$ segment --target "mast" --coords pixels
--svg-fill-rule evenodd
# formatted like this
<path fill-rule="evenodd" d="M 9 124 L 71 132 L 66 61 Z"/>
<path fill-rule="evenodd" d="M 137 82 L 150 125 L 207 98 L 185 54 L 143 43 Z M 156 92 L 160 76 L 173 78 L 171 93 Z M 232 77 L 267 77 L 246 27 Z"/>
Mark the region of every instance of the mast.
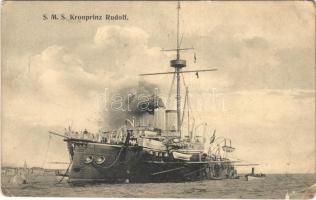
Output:
<path fill-rule="evenodd" d="M 180 0 L 178 0 L 177 13 L 177 46 L 176 44 L 177 48 L 177 59 L 180 59 L 180 51 L 179 36 L 179 31 L 180 25 L 179 21 L 180 15 Z"/>
<path fill-rule="evenodd" d="M 177 50 L 176 48 L 177 53 L 177 57 L 175 60 L 171 60 L 170 63 L 171 67 L 173 67 L 175 68 L 176 78 L 176 85 L 177 91 L 176 97 L 177 115 L 177 131 L 181 138 L 181 90 L 180 85 L 181 85 L 180 81 L 180 77 L 181 69 L 186 66 L 186 60 L 181 60 L 180 57 L 180 52 L 179 33 L 180 25 L 179 21 L 180 13 L 180 1 L 178 1 L 177 12 Z"/>
<path fill-rule="evenodd" d="M 170 66 L 174 68 L 175 68 L 175 70 L 170 72 L 164 72 L 152 73 L 140 74 L 140 76 L 162 75 L 165 74 L 175 74 L 176 76 L 176 89 L 177 95 L 176 93 L 176 97 L 177 125 L 177 134 L 178 132 L 181 139 L 181 118 L 182 120 L 181 113 L 181 91 L 180 84 L 181 86 L 180 79 L 180 74 L 185 73 L 193 73 L 197 74 L 199 72 L 217 71 L 217 69 L 208 69 L 194 70 L 182 71 L 182 67 L 186 67 L 186 60 L 180 59 L 180 52 L 183 51 L 194 49 L 193 47 L 189 48 L 181 48 L 181 41 L 179 40 L 180 24 L 180 1 L 178 0 L 177 13 L 177 40 L 176 49 L 164 49 L 160 51 L 175 51 L 177 52 L 176 59 L 170 61 Z"/>

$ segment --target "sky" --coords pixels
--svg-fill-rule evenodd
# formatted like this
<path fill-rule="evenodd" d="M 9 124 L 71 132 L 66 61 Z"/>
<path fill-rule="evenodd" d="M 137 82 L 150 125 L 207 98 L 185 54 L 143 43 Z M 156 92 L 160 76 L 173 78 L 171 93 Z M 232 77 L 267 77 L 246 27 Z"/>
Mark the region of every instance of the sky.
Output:
<path fill-rule="evenodd" d="M 115 91 L 120 88 L 137 86 L 141 81 L 159 85 L 160 96 L 166 96 L 172 80 L 171 76 L 141 77 L 137 74 L 170 71 L 169 61 L 175 57 L 174 52 L 163 52 L 162 49 L 176 48 L 176 2 L 104 2 L 5 2 L 2 9 L 2 111 L 1 152 L 2 164 L 7 165 L 22 166 L 25 159 L 30 166 L 57 167 L 48 164 L 49 161 L 68 161 L 66 146 L 60 138 L 53 137 L 49 139 L 48 130 L 63 132 L 64 128 L 70 125 L 77 130 L 87 129 L 95 132 L 101 127 L 110 125 L 102 117 L 104 106 L 104 95 L 106 90 Z M 189 87 L 192 106 L 198 123 L 207 122 L 209 131 L 216 129 L 216 135 L 231 138 L 236 150 L 233 156 L 246 162 L 259 164 L 258 170 L 267 173 L 315 173 L 315 30 L 314 7 L 311 2 L 301 1 L 256 2 L 248 1 L 235 2 L 225 1 L 182 2 L 180 17 L 180 35 L 183 35 L 181 47 L 194 47 L 193 51 L 184 52 L 180 57 L 187 60 L 187 70 L 217 68 L 216 72 L 199 73 L 199 79 L 193 74 L 184 75 L 186 83 Z M 99 21 L 43 20 L 43 14 L 85 15 L 126 14 L 129 21 Z M 250 169 L 240 167 L 241 171 Z M 197 59 L 194 64 L 194 52 Z"/>

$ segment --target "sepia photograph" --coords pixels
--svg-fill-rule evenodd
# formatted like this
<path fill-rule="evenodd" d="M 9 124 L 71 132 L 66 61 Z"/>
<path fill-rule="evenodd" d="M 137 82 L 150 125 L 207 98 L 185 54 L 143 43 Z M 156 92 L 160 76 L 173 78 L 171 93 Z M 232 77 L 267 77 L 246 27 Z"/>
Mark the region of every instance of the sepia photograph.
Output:
<path fill-rule="evenodd" d="M 315 3 L 311 1 L 97 1 L 13 1 L 2 1 L 1 10 L 1 192 L 4 197 L 76 197 L 127 198 L 236 199 L 316 199 L 315 74 Z"/>

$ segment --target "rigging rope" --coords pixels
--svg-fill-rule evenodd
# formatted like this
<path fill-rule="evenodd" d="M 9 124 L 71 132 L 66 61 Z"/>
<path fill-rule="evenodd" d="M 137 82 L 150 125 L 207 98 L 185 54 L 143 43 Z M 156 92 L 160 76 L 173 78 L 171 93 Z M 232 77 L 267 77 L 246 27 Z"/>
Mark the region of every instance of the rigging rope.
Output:
<path fill-rule="evenodd" d="M 45 155 L 44 160 L 42 164 L 41 168 L 44 168 L 45 165 L 47 160 L 47 156 L 51 141 L 51 136 L 49 133 L 49 138 L 46 151 L 44 155 Z"/>
<path fill-rule="evenodd" d="M 48 151 L 49 151 L 51 140 L 51 136 L 49 133 L 48 145 L 47 143 L 47 148 L 44 155 L 45 155 L 43 162 L 40 168 L 44 169 L 45 163 L 46 165 Z M 35 179 L 41 175 L 40 173 L 39 172 L 38 174 L 31 176 Z"/>
<path fill-rule="evenodd" d="M 66 171 L 62 178 L 59 180 L 57 184 L 60 184 L 63 180 L 65 176 L 66 176 L 69 171 L 71 165 L 73 161 L 72 159 L 68 166 Z"/>
<path fill-rule="evenodd" d="M 193 110 L 191 104 L 189 100 L 189 96 L 188 98 L 188 108 L 191 112 L 193 116 L 192 117 L 193 121 L 196 122 L 195 116 L 197 116 L 197 117 L 201 122 L 201 119 L 199 113 L 195 110 Z M 185 82 L 184 76 L 185 75 L 181 74 L 182 78 L 183 82 L 182 80 L 184 87 L 188 87 L 187 86 Z"/>
<path fill-rule="evenodd" d="M 186 90 L 186 94 L 185 97 L 183 110 L 182 114 L 181 127 L 182 127 L 184 119 L 184 117 L 187 101 L 188 95 Z"/>
<path fill-rule="evenodd" d="M 196 116 L 196 112 L 194 111 L 193 110 L 190 103 L 189 98 L 189 96 L 187 96 L 187 98 L 188 110 L 190 110 L 193 116 L 192 116 L 193 121 L 195 122 L 195 117 L 194 116 Z M 186 89 L 187 86 L 185 82 L 184 76 L 185 75 L 181 74 L 183 80 L 183 84 Z"/>

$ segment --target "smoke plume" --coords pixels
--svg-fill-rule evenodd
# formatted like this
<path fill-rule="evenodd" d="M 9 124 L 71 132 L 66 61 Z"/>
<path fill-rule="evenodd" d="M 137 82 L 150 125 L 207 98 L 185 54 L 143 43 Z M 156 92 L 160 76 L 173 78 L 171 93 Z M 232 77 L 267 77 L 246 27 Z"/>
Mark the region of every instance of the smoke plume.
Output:
<path fill-rule="evenodd" d="M 154 109 L 165 107 L 161 97 L 158 96 L 159 89 L 157 85 L 143 81 L 141 81 L 137 84 L 127 86 L 114 90 L 110 92 L 107 98 L 106 104 L 106 108 L 103 112 L 103 118 L 106 129 L 115 129 L 125 124 L 126 119 L 132 120 L 134 118 L 139 119 L 146 114 L 154 114 Z"/>

